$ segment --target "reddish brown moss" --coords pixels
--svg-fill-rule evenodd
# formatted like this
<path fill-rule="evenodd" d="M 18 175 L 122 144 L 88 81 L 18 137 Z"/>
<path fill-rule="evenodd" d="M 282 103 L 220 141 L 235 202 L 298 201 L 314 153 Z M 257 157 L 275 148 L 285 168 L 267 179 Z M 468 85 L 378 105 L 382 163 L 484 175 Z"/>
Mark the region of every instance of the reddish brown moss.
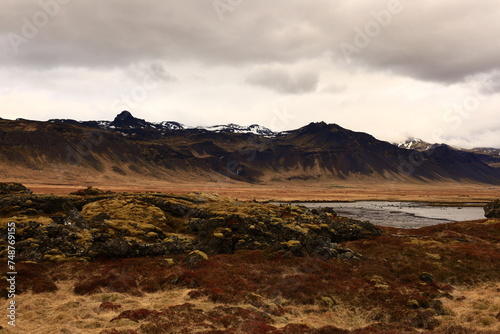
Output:
<path fill-rule="evenodd" d="M 16 265 L 17 274 L 16 289 L 16 293 L 19 294 L 30 291 L 36 293 L 53 292 L 57 290 L 57 286 L 54 279 L 50 274 L 50 269 L 54 265 L 47 263 L 41 263 L 43 264 L 21 262 Z"/>
<path fill-rule="evenodd" d="M 120 306 L 122 305 L 115 304 L 111 302 L 107 301 L 104 302 L 99 305 L 99 310 L 102 311 L 115 311 L 122 307 Z"/>
<path fill-rule="evenodd" d="M 151 316 L 157 316 L 162 313 L 154 310 L 142 309 L 137 309 L 135 310 L 127 310 L 122 312 L 116 317 L 110 321 L 114 321 L 120 319 L 129 319 L 133 321 L 140 322 L 138 321 L 143 320 Z"/>

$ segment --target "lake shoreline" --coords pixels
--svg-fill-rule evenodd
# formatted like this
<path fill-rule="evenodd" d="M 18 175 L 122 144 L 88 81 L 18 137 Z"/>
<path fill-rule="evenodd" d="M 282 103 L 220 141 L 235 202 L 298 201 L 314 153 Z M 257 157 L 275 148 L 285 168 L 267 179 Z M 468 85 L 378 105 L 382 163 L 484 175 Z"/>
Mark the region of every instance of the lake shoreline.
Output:
<path fill-rule="evenodd" d="M 397 199 L 393 200 L 383 200 L 389 202 L 393 202 L 420 203 L 424 203 L 430 206 L 448 206 L 453 207 L 457 206 L 468 207 L 483 207 L 490 201 L 474 202 L 453 202 L 439 201 L 417 200 L 412 200 Z M 281 201 L 262 201 L 262 203 L 277 204 L 286 204 L 309 203 L 345 203 L 368 202 L 377 202 L 382 201 L 379 199 L 362 199 L 358 200 L 334 200 L 330 201 L 326 200 L 303 200 Z"/>
<path fill-rule="evenodd" d="M 332 209 L 340 216 L 345 216 L 364 221 L 368 221 L 379 226 L 395 227 L 400 228 L 411 229 L 441 224 L 446 223 L 484 219 L 484 215 L 483 206 L 475 205 L 455 204 L 447 203 L 447 205 L 426 202 L 408 201 L 352 201 L 350 202 L 308 202 L 280 203 L 292 205 L 304 206 L 311 209 L 327 207 Z"/>

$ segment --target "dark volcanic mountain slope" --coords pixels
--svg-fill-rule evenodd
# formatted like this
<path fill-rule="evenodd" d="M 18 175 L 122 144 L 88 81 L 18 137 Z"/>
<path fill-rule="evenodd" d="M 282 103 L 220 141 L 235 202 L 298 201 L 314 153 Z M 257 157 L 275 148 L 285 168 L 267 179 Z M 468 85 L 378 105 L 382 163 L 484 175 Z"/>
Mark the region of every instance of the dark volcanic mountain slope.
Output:
<path fill-rule="evenodd" d="M 380 141 L 368 134 L 350 131 L 335 124 L 312 123 L 304 127 L 277 138 L 267 154 L 266 160 L 279 157 L 281 169 L 288 170 L 296 169 L 305 171 L 303 178 L 319 177 L 325 175 L 343 179 L 352 177 L 367 176 L 387 178 L 394 178 L 400 180 L 414 179 L 427 180 L 440 180 L 449 179 L 457 181 L 467 180 L 490 183 L 498 183 L 500 178 L 500 171 L 484 164 L 477 155 L 452 149 L 446 146 L 439 146 L 424 152 L 415 151 L 399 148 L 386 142 Z"/>
<path fill-rule="evenodd" d="M 470 149 L 459 149 L 451 147 L 448 148 L 457 152 L 468 152 L 475 153 L 478 158 L 484 163 L 488 165 L 496 168 L 500 167 L 500 149 L 493 148 L 489 147 L 481 147 Z M 417 138 L 412 138 L 401 143 L 393 145 L 403 148 L 425 152 L 433 151 L 436 147 L 444 145 L 442 144 L 432 144 L 423 141 Z"/>
<path fill-rule="evenodd" d="M 186 129 L 182 127 L 170 127 L 164 123 L 151 123 L 134 117 L 127 111 L 117 116 L 113 122 L 78 122 L 66 120 L 56 120 L 45 122 L 0 120 L 0 157 L 4 171 L 12 167 L 51 172 L 51 167 L 56 165 L 63 169 L 74 168 L 108 176 L 117 176 L 134 178 L 149 177 L 164 179 L 195 178 L 199 180 L 217 180 L 221 178 L 228 178 L 245 182 L 259 182 L 293 180 L 327 180 L 341 179 L 348 180 L 383 179 L 399 181 L 420 180 L 442 180 L 469 181 L 500 184 L 500 169 L 490 167 L 481 161 L 480 156 L 471 152 L 458 151 L 445 146 L 436 146 L 426 151 L 415 151 L 404 149 L 376 139 L 368 134 L 350 131 L 335 124 L 313 123 L 299 129 L 278 134 L 274 136 L 235 132 L 229 129 L 215 132 L 201 129 Z"/>
<path fill-rule="evenodd" d="M 168 177 L 176 168 L 189 169 L 186 159 L 192 158 L 197 159 L 191 155 L 186 155 L 174 150 L 164 143 L 151 141 L 143 141 L 135 139 L 129 139 L 126 134 L 99 129 L 69 124 L 57 124 L 28 121 L 2 121 L 0 123 L 0 158 L 4 165 L 7 164 L 9 168 L 15 167 L 50 171 L 55 165 L 62 169 L 81 168 L 91 171 L 104 173 L 109 172 L 122 175 Z M 202 166 L 201 162 L 193 164 Z"/>
<path fill-rule="evenodd" d="M 479 156 L 482 162 L 486 163 L 490 166 L 498 168 L 500 167 L 500 149 L 491 148 L 487 147 L 489 148 L 476 148 L 469 150 L 468 151 L 472 152 Z"/>

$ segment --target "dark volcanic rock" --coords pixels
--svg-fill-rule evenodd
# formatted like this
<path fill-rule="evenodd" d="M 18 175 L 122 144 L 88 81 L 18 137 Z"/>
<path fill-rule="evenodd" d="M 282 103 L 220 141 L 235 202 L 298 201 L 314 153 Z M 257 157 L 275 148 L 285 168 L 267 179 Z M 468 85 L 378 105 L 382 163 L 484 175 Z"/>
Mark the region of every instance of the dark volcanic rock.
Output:
<path fill-rule="evenodd" d="M 85 199 L 81 198 L 78 200 L 70 197 L 50 195 L 11 194 L 0 196 L 0 216 L 5 217 L 24 215 L 31 215 L 35 214 L 40 215 L 52 215 L 61 213 L 65 213 L 68 204 L 74 205 L 77 209 L 81 209 Z"/>
<path fill-rule="evenodd" d="M 0 217 L 8 218 L 0 227 L 0 255 L 6 253 L 7 225 L 11 216 L 16 225 L 16 249 L 18 259 L 28 261 L 61 261 L 70 259 L 93 260 L 100 257 L 111 258 L 125 258 L 195 253 L 218 254 L 231 254 L 240 250 L 263 250 L 288 256 L 320 256 L 324 258 L 339 258 L 348 260 L 361 257 L 357 253 L 338 247 L 339 242 L 377 236 L 381 234 L 380 230 L 370 223 L 337 216 L 334 212 L 317 209 L 312 211 L 302 206 L 280 206 L 251 202 L 243 202 L 217 198 L 210 195 L 193 195 L 185 196 L 112 194 L 88 197 L 71 196 L 21 195 L 21 194 L 0 196 Z M 187 265 L 194 268 L 198 264 L 188 260 Z"/>
<path fill-rule="evenodd" d="M 89 196 L 105 194 L 105 193 L 110 194 L 114 192 L 108 191 L 106 192 L 98 188 L 95 188 L 91 186 L 87 186 L 89 187 L 82 189 L 75 191 L 77 192 L 69 193 L 72 195 L 85 196 Z"/>
<path fill-rule="evenodd" d="M 489 203 L 484 207 L 485 215 L 486 218 L 500 218 L 500 198 Z"/>
<path fill-rule="evenodd" d="M 134 129 L 135 128 L 139 129 L 144 128 L 153 127 L 153 125 L 143 119 L 136 118 L 128 111 L 122 111 L 122 112 L 115 117 L 115 119 L 108 125 L 111 127 L 121 128 L 126 129 L 130 128 Z"/>
<path fill-rule="evenodd" d="M 0 183 L 0 195 L 9 194 L 32 194 L 32 191 L 23 185 L 19 183 Z"/>
<path fill-rule="evenodd" d="M 233 214 L 205 219 L 191 219 L 187 225 L 187 231 L 197 235 L 198 245 L 195 247 L 209 254 L 232 253 L 238 250 L 269 250 L 295 256 L 318 255 L 327 258 L 333 258 L 342 253 L 350 253 L 343 256 L 353 258 L 359 256 L 351 252 L 340 249 L 336 243 L 381 235 L 381 230 L 369 223 L 343 217 L 338 217 L 334 214 L 319 213 L 317 210 L 313 212 L 304 207 L 292 207 L 286 206 L 278 209 L 275 216 L 266 214 L 250 216 Z M 276 218 L 281 215 L 290 215 L 295 217 L 286 219 Z"/>
<path fill-rule="evenodd" d="M 87 221 L 76 208 L 75 206 L 70 203 L 63 205 L 63 206 L 66 212 L 66 216 L 64 219 L 64 225 L 66 225 L 75 226 L 82 229 L 88 229 L 89 225 Z"/>

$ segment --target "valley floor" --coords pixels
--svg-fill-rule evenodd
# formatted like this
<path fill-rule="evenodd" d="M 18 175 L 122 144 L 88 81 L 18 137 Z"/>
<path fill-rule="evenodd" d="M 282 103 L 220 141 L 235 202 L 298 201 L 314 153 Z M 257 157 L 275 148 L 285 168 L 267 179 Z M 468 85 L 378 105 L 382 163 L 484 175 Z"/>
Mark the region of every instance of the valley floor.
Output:
<path fill-rule="evenodd" d="M 73 183 L 23 183 L 35 193 L 64 195 L 87 186 L 92 186 L 107 190 L 119 192 L 143 192 L 150 191 L 155 192 L 184 194 L 194 192 L 213 193 L 242 200 L 277 201 L 350 201 L 367 200 L 390 201 L 411 201 L 457 203 L 484 203 L 500 197 L 500 186 L 480 184 L 460 183 L 395 183 L 385 182 L 335 183 L 293 182 L 266 184 L 252 184 L 221 182 L 208 182 L 178 183 L 155 181 L 142 181 L 135 183 L 106 182 L 100 181 L 93 182 L 92 181 Z"/>

